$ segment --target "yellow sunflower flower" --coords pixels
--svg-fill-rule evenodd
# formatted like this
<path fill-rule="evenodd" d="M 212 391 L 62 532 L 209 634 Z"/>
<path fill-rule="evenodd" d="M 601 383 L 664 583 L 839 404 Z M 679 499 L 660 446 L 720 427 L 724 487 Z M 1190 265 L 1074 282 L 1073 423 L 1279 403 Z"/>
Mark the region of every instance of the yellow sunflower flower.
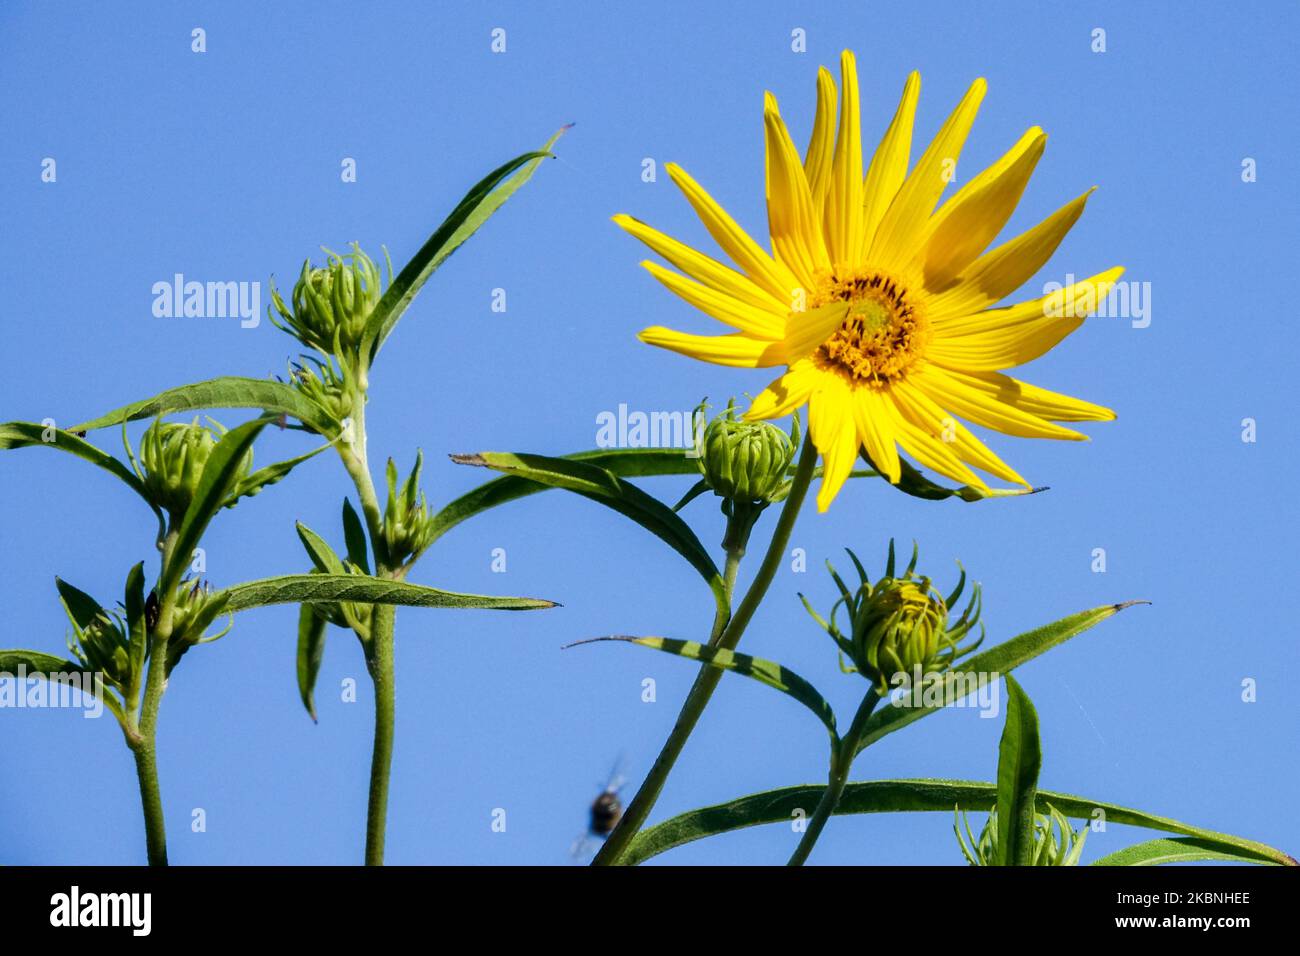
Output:
<path fill-rule="evenodd" d="M 897 110 L 864 175 L 856 68 L 851 51 L 841 57 L 842 94 L 836 123 L 837 89 L 828 70 L 819 70 L 817 110 L 809 146 L 801 161 L 770 92 L 765 99 L 766 190 L 772 253 L 765 251 L 687 173 L 672 163 L 665 168 L 736 268 L 697 251 L 624 214 L 614 221 L 681 271 L 643 262 L 654 277 L 695 307 L 737 330 L 722 336 L 693 335 L 654 325 L 639 333 L 642 341 L 708 362 L 733 367 L 788 367 L 753 402 L 745 417 L 771 420 L 808 405 L 810 435 L 826 466 L 817 506 L 824 512 L 850 473 L 859 451 L 893 484 L 900 479 L 899 445 L 919 463 L 953 479 L 987 489 L 971 466 L 1008 481 L 1028 484 L 952 416 L 1010 435 L 1083 440 L 1086 436 L 1053 422 L 1114 419 L 1109 409 L 1031 385 L 1001 373 L 1043 355 L 1082 323 L 1124 271 L 1116 267 L 1046 296 L 1011 306 L 991 308 L 1041 269 L 1082 212 L 1090 189 L 1025 233 L 985 252 L 1012 213 L 1044 148 L 1046 134 L 1034 126 L 997 162 L 970 180 L 936 211 L 987 86 L 976 79 L 909 174 L 912 130 L 921 79 L 909 75 Z"/>

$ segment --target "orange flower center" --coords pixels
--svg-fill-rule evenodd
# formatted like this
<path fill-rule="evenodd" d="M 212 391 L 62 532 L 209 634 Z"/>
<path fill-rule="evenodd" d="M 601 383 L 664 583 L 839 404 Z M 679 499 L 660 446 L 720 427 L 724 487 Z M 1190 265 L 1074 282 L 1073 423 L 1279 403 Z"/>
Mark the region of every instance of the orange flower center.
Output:
<path fill-rule="evenodd" d="M 903 377 L 922 355 L 930 338 L 930 327 L 923 314 L 898 280 L 884 273 L 864 271 L 844 276 L 831 274 L 820 283 L 809 304 L 813 308 L 834 301 L 850 302 L 850 311 L 840 326 L 813 354 L 814 361 L 824 369 L 838 371 L 855 384 L 884 385 Z"/>

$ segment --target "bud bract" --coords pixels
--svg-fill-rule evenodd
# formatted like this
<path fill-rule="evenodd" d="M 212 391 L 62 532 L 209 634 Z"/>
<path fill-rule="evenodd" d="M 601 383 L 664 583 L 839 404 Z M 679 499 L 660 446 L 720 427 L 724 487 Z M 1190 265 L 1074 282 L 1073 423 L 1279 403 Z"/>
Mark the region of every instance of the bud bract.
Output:
<path fill-rule="evenodd" d="M 350 252 L 341 255 L 327 250 L 326 266 L 314 267 L 306 260 L 292 292 L 292 309 L 288 306 L 272 283 L 272 309 L 268 307 L 268 316 L 273 324 L 296 337 L 300 342 L 325 354 L 353 357 L 357 352 L 370 314 L 384 293 L 381 272 L 374 261 L 354 242 Z M 388 279 L 392 282 L 392 267 L 388 264 Z M 277 312 L 284 324 L 276 320 Z"/>
<path fill-rule="evenodd" d="M 1029 866 L 1078 866 L 1088 831 L 1087 825 L 1080 831 L 1074 831 L 1067 817 L 1048 804 L 1049 814 L 1034 813 L 1034 847 Z M 964 857 L 973 866 L 996 865 L 999 858 L 997 816 L 996 809 L 992 809 L 978 839 L 974 837 L 965 814 L 955 811 L 954 830 Z"/>

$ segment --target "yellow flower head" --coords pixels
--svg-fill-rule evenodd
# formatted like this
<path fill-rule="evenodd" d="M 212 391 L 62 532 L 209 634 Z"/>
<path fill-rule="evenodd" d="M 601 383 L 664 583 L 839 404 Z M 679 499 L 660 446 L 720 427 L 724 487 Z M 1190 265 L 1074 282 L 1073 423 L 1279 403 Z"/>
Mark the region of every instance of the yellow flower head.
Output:
<path fill-rule="evenodd" d="M 987 489 L 970 465 L 1005 480 L 1028 484 L 953 417 L 1021 437 L 1084 439 L 1083 435 L 1053 422 L 1114 419 L 1109 409 L 1033 386 L 1000 373 L 1041 356 L 1074 330 L 1104 298 L 1123 270 L 1118 267 L 1029 302 L 991 309 L 1041 269 L 1082 212 L 1089 190 L 1023 234 L 985 252 L 1009 219 L 1045 146 L 1046 134 L 1034 126 L 999 160 L 966 183 L 936 211 L 987 86 L 978 78 L 909 173 L 912 131 L 920 84 L 918 73 L 909 75 L 895 116 L 864 173 L 855 57 L 842 54 L 841 102 L 829 71 L 819 70 L 817 110 L 809 146 L 801 162 L 770 92 L 765 101 L 766 189 L 772 252 L 762 249 L 685 171 L 670 163 L 665 168 L 735 267 L 709 257 L 624 214 L 614 220 L 679 270 L 643 262 L 654 277 L 691 304 L 738 331 L 720 336 L 692 335 L 657 326 L 642 331 L 642 341 L 716 364 L 746 368 L 784 366 L 788 369 L 757 396 L 745 416 L 751 420 L 779 418 L 807 404 L 811 438 L 826 465 L 817 505 L 824 512 L 851 471 L 860 448 L 880 473 L 896 484 L 900 478 L 899 446 L 919 462 L 952 479 Z"/>

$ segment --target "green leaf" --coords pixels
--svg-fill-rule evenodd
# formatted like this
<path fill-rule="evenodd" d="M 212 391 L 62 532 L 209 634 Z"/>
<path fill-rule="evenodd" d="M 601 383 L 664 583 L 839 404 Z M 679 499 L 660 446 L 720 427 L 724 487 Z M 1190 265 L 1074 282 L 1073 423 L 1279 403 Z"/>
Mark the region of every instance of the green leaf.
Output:
<path fill-rule="evenodd" d="M 571 491 L 618 511 L 654 534 L 687 559 L 709 585 L 719 608 L 725 611 L 729 606 L 723 582 L 714 562 L 689 526 L 669 507 L 609 470 L 587 462 L 539 455 L 484 452 L 479 454 L 453 455 L 452 460 L 458 463 L 486 467 L 512 476 Z"/>
<path fill-rule="evenodd" d="M 807 812 L 818 804 L 825 784 L 793 786 L 751 794 L 725 803 L 689 811 L 640 832 L 619 862 L 634 865 L 685 843 L 755 825 L 780 822 L 788 824 L 796 810 Z M 997 789 L 993 783 L 935 779 L 849 782 L 834 813 L 840 814 L 925 811 L 952 814 L 955 807 L 972 812 L 987 810 L 996 801 Z M 1256 863 L 1297 865 L 1297 861 L 1279 849 L 1239 837 L 1208 830 L 1127 807 L 1068 794 L 1038 790 L 1037 806 L 1045 812 L 1049 803 L 1068 817 L 1090 821 L 1096 809 L 1104 812 L 1107 822 L 1129 825 L 1199 838 Z"/>
<path fill-rule="evenodd" d="M 224 506 L 231 507 L 242 497 L 251 497 L 256 495 L 267 486 L 277 483 L 285 477 L 298 465 L 321 453 L 332 446 L 327 444 L 299 456 L 272 464 L 251 473 L 236 484 Z"/>
<path fill-rule="evenodd" d="M 628 642 L 707 664 L 721 670 L 737 673 L 782 692 L 807 707 L 827 728 L 833 741 L 838 739 L 834 711 L 814 686 L 794 672 L 776 662 L 720 648 L 712 648 L 693 641 L 652 637 L 610 636 L 576 642 L 568 647 L 604 641 Z"/>
<path fill-rule="evenodd" d="M 236 612 L 269 605 L 290 603 L 329 604 L 341 601 L 419 607 L 526 610 L 556 607 L 555 602 L 528 598 L 485 596 L 445 591 L 405 582 L 354 575 L 318 574 L 299 574 L 262 579 L 232 586 L 212 596 L 223 598 L 225 611 Z"/>
<path fill-rule="evenodd" d="M 18 649 L 0 649 L 0 675 L 17 675 L 20 666 L 26 677 L 41 679 L 58 684 L 65 683 L 67 678 L 76 675 L 78 679 L 77 688 L 81 688 L 84 677 L 95 673 L 70 660 L 40 652 Z M 129 727 L 121 705 L 116 696 L 104 687 L 101 678 L 93 677 L 94 694 L 114 716 L 125 731 Z"/>
<path fill-rule="evenodd" d="M 991 498 L 1014 497 L 1029 495 L 1049 490 L 1045 487 L 1035 488 L 1012 488 L 1006 489 L 994 488 L 986 491 L 967 484 L 953 489 L 940 485 L 926 478 L 922 472 L 900 457 L 900 481 L 894 487 L 911 496 L 929 500 L 940 500 L 956 496 L 967 503 Z M 876 468 L 867 455 L 865 449 L 859 449 L 862 459 Z"/>
<path fill-rule="evenodd" d="M 352 505 L 349 499 L 345 497 L 343 505 L 342 516 L 347 556 L 349 562 L 367 574 L 371 574 L 368 559 L 367 537 L 362 521 Z"/>
<path fill-rule="evenodd" d="M 699 475 L 696 459 L 687 457 L 685 449 L 665 448 L 599 449 L 561 456 L 564 460 L 584 463 L 622 477 L 643 477 L 667 475 Z M 491 508 L 556 486 L 514 475 L 508 475 L 485 483 L 451 502 L 434 516 L 435 535 L 440 536 L 456 525 Z"/>
<path fill-rule="evenodd" d="M 126 580 L 124 594 L 124 604 L 127 620 L 129 636 L 129 661 L 131 674 L 137 677 L 143 673 L 143 666 L 148 650 L 148 640 L 144 609 L 144 595 L 145 587 L 144 562 L 139 562 L 130 569 Z M 128 697 L 134 699 L 134 687 Z"/>
<path fill-rule="evenodd" d="M 327 622 L 308 604 L 303 604 L 300 608 L 298 627 L 297 658 L 297 680 L 303 703 L 314 723 L 318 719 L 314 703 L 314 688 L 321 665 L 326 639 Z"/>
<path fill-rule="evenodd" d="M 160 600 L 169 597 L 181 580 L 183 569 L 190 564 L 192 553 L 213 517 L 223 507 L 237 480 L 238 470 L 245 455 L 268 421 L 264 416 L 245 423 L 229 431 L 216 443 L 209 456 L 181 525 L 168 565 L 164 570 L 160 585 Z"/>
<path fill-rule="evenodd" d="M 947 672 L 956 675 L 970 674 L 975 676 L 1007 673 L 1123 610 L 1146 601 L 1129 601 L 1086 610 L 1024 633 L 972 657 Z M 893 704 L 877 709 L 869 720 L 857 752 L 914 721 L 945 708 L 920 706 L 901 707 Z"/>
<path fill-rule="evenodd" d="M 104 612 L 101 604 L 89 595 L 56 576 L 55 583 L 64 607 L 69 617 L 79 630 L 84 630 L 99 616 Z"/>
<path fill-rule="evenodd" d="M 81 665 L 69 660 L 40 652 L 17 649 L 0 650 L 0 674 L 15 674 L 20 666 L 25 668 L 27 676 L 48 679 L 50 674 L 82 674 L 87 672 Z"/>
<path fill-rule="evenodd" d="M 306 550 L 313 563 L 320 572 L 325 574 L 342 575 L 346 573 L 342 562 L 327 542 L 301 522 L 296 522 L 296 530 Z"/>
<path fill-rule="evenodd" d="M 87 431 L 169 413 L 201 409 L 254 408 L 277 414 L 284 413 L 327 437 L 333 437 L 339 426 L 323 411 L 290 385 L 278 381 L 235 377 L 223 377 L 170 389 L 148 399 L 127 405 L 74 427 L 71 431 Z"/>
<path fill-rule="evenodd" d="M 372 362 L 399 319 L 429 277 L 445 259 L 478 230 L 505 201 L 530 178 L 542 159 L 551 156 L 549 149 L 562 133 L 562 128 L 545 145 L 542 150 L 525 153 L 500 166 L 472 187 L 462 200 L 394 279 L 368 318 L 361 344 L 361 352 Z"/>
<path fill-rule="evenodd" d="M 140 478 L 120 461 L 72 432 L 86 429 L 63 430 L 27 422 L 0 423 L 0 450 L 27 447 L 44 447 L 55 448 L 72 454 L 101 468 L 117 477 L 145 501 L 161 520 L 161 511 L 151 503 Z M 47 434 L 53 437 L 51 441 L 42 440 Z"/>
<path fill-rule="evenodd" d="M 1019 685 L 1009 674 L 1005 678 L 1008 695 L 1004 728 L 1000 743 L 997 774 L 998 792 L 996 801 L 998 834 L 996 865 L 1027 866 L 1032 861 L 1034 848 L 1034 823 L 1037 781 L 1041 766 L 1041 749 L 1037 715 L 1031 701 Z"/>
<path fill-rule="evenodd" d="M 1221 844 L 1199 838 L 1182 837 L 1157 839 L 1130 846 L 1092 862 L 1091 866 L 1146 866 L 1207 861 L 1257 863 L 1261 862 L 1257 857 L 1226 848 Z"/>

